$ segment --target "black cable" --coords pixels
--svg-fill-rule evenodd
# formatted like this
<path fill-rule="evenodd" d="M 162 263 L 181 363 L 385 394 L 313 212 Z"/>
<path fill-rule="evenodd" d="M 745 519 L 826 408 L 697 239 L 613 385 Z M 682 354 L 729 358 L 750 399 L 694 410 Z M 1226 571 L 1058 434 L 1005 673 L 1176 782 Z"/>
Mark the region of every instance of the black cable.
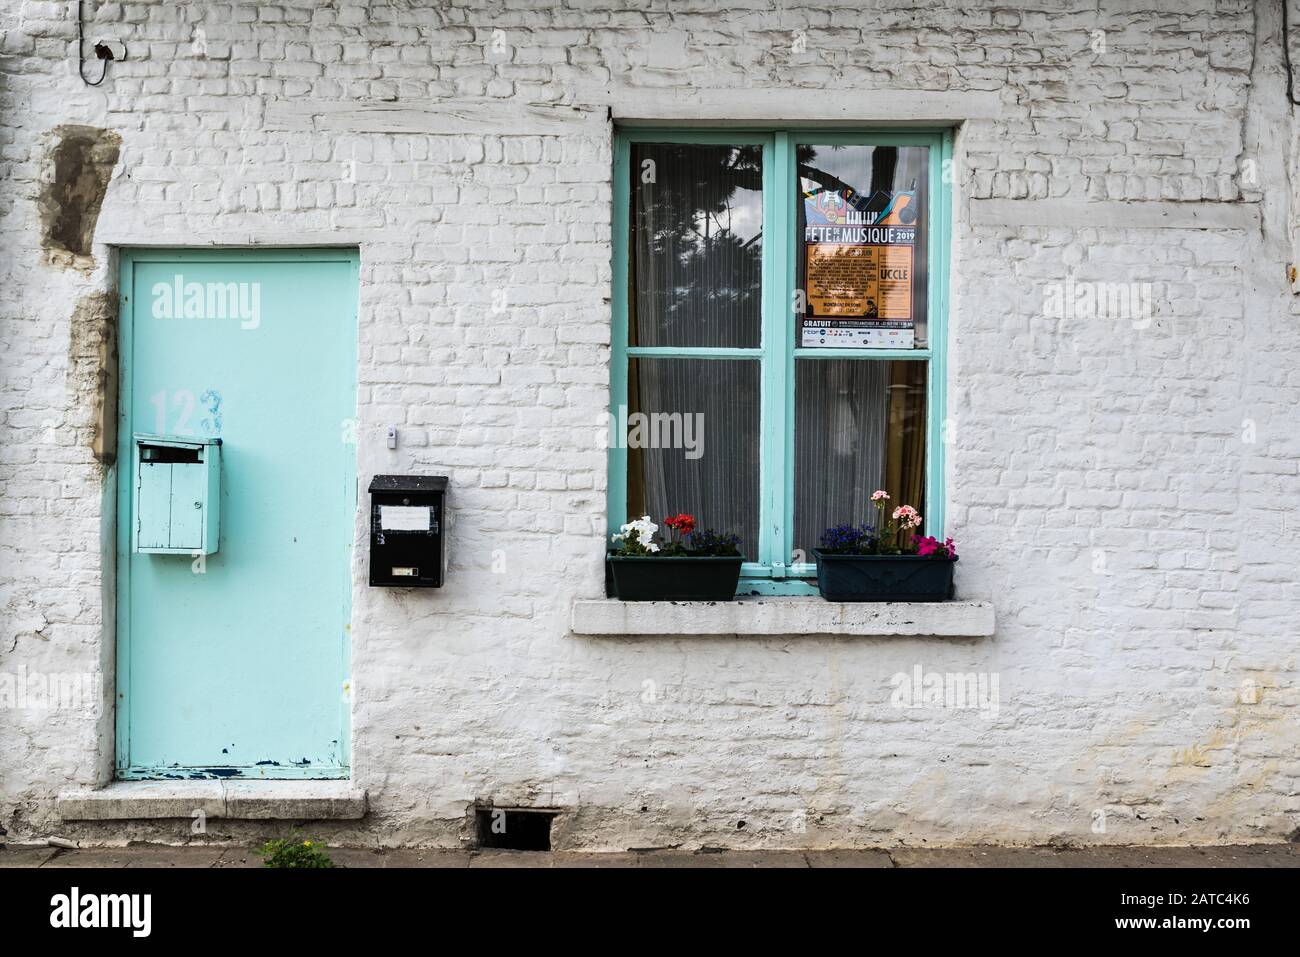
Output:
<path fill-rule="evenodd" d="M 1300 105 L 1300 101 L 1296 100 L 1294 94 L 1294 77 L 1291 58 L 1289 35 L 1289 6 L 1290 0 L 1282 0 L 1282 34 L 1281 41 L 1283 49 L 1286 72 L 1286 87 L 1288 99 L 1292 105 Z"/>
<path fill-rule="evenodd" d="M 105 61 L 99 80 L 92 82 L 86 78 L 84 70 L 85 65 L 84 50 L 83 7 L 84 0 L 78 0 L 78 41 L 79 75 L 85 84 L 91 86 L 99 86 L 107 76 L 108 60 Z"/>
<path fill-rule="evenodd" d="M 77 22 L 78 30 L 78 43 L 79 75 L 85 84 L 92 87 L 102 84 L 106 76 L 109 63 L 113 58 L 111 51 L 105 46 L 107 55 L 103 56 L 104 63 L 100 78 L 92 82 L 86 78 L 84 70 L 85 65 L 84 50 L 84 18 L 83 14 L 84 0 L 78 0 Z M 127 48 L 123 41 L 123 60 L 127 55 Z M 97 57 L 99 54 L 99 46 L 97 43 L 96 48 Z"/>

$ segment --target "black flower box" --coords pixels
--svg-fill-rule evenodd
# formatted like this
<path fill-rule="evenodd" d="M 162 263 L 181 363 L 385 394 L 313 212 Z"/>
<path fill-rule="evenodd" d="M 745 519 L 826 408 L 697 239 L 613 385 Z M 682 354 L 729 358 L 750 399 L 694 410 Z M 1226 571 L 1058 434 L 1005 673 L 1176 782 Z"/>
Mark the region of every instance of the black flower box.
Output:
<path fill-rule="evenodd" d="M 935 602 L 947 600 L 953 596 L 953 575 L 956 559 L 943 559 L 913 555 L 876 555 L 828 554 L 819 549 L 812 549 L 817 566 L 817 580 L 822 597 L 830 601 L 849 602 Z"/>
<path fill-rule="evenodd" d="M 607 559 L 612 575 L 614 597 L 624 601 L 731 601 L 735 596 L 743 557 L 690 556 L 654 557 L 609 555 Z"/>

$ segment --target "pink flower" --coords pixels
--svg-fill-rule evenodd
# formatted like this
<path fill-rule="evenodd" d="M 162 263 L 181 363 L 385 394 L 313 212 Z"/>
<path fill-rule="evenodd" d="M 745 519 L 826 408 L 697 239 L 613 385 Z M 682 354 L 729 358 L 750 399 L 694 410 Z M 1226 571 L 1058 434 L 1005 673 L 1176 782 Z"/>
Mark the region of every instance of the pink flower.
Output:
<path fill-rule="evenodd" d="M 882 490 L 875 490 L 871 496 L 871 501 L 876 502 L 888 500 L 890 497 L 886 491 Z"/>
<path fill-rule="evenodd" d="M 935 538 L 930 536 L 918 536 L 915 540 L 918 556 L 922 557 L 942 555 L 951 560 L 957 558 L 955 547 L 951 538 L 946 539 L 942 544 Z"/>
<path fill-rule="evenodd" d="M 892 515 L 893 519 L 900 522 L 901 526 L 905 528 L 915 528 L 920 526 L 922 521 L 921 517 L 912 506 L 904 505 L 895 509 Z"/>

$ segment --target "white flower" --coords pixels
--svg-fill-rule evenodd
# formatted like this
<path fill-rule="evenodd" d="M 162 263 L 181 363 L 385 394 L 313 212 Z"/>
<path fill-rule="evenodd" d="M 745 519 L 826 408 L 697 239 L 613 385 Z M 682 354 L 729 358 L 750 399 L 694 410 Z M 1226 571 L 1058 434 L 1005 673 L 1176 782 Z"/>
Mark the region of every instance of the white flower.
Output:
<path fill-rule="evenodd" d="M 659 551 L 659 546 L 652 542 L 646 542 L 645 546 L 648 552 L 654 553 Z"/>
<path fill-rule="evenodd" d="M 638 537 L 638 541 L 644 545 L 649 545 L 653 536 L 658 530 L 658 526 L 647 515 L 621 526 L 620 531 L 624 537 L 635 531 Z"/>

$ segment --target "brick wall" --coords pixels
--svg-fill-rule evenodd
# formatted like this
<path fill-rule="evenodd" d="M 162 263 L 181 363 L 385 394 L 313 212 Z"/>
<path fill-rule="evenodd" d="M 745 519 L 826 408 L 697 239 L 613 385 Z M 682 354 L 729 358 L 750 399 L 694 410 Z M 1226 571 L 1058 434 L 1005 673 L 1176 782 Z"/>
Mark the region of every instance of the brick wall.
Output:
<path fill-rule="evenodd" d="M 566 807 L 560 841 L 591 848 L 673 843 L 793 846 L 904 841 L 1162 842 L 1283 839 L 1297 827 L 1296 528 L 1300 334 L 1290 289 L 1292 133 L 1274 5 L 1234 2 L 814 2 L 365 3 L 91 3 L 87 37 L 125 39 L 129 54 L 96 89 L 77 79 L 75 3 L 21 1 L 0 12 L 0 484 L 0 672 L 100 673 L 112 689 L 111 564 L 104 560 L 106 464 L 96 458 L 103 296 L 114 288 L 115 244 L 357 243 L 362 249 L 358 472 L 439 470 L 453 481 L 449 586 L 436 595 L 407 596 L 365 588 L 363 549 L 354 558 L 354 779 L 369 790 L 372 816 L 339 839 L 455 843 L 470 801 Z M 602 594 L 605 456 L 591 441 L 608 396 L 611 120 L 700 98 L 699 119 L 764 115 L 775 127 L 832 109 L 898 120 L 900 103 L 930 102 L 926 90 L 959 121 L 949 382 L 949 510 L 963 596 L 993 599 L 999 623 L 993 640 L 770 638 L 600 641 L 568 634 L 571 601 Z M 0 820 L 15 839 L 61 832 L 51 798 L 61 789 L 105 781 L 112 761 L 111 708 L 71 710 L 0 709 Z M 39 226 L 60 126 L 111 130 L 122 140 L 88 256 L 52 251 Z M 998 714 L 890 707 L 891 675 L 923 671 L 993 673 L 1001 679 Z M 1149 284 L 1153 314 L 1136 320 L 1047 316 L 1046 290 L 1064 281 Z M 180 840 L 189 830 L 161 825 L 141 833 Z M 402 430 L 398 452 L 383 443 L 391 423 Z"/>

